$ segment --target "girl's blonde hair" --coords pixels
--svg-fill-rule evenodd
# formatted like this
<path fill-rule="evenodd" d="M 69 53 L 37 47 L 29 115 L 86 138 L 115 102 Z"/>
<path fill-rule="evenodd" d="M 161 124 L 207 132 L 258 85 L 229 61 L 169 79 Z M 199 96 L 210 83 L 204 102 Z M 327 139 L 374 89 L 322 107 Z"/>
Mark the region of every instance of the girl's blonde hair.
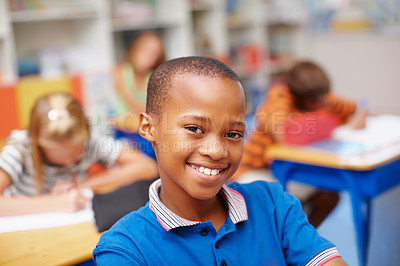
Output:
<path fill-rule="evenodd" d="M 130 62 L 130 58 L 134 56 L 140 46 L 146 45 L 146 42 L 150 40 L 155 40 L 159 42 L 161 47 L 161 52 L 158 58 L 158 59 L 152 67 L 152 70 L 154 70 L 161 64 L 165 62 L 165 53 L 162 39 L 160 35 L 156 32 L 150 31 L 146 31 L 138 33 L 133 39 L 132 39 L 123 59 L 124 62 Z"/>
<path fill-rule="evenodd" d="M 31 114 L 29 128 L 29 133 L 31 140 L 35 182 L 38 193 L 43 191 L 44 176 L 43 169 L 43 157 L 41 147 L 46 147 L 46 142 L 51 141 L 62 142 L 60 141 L 70 140 L 76 137 L 82 137 L 82 142 L 89 137 L 90 133 L 88 121 L 81 106 L 70 94 L 64 93 L 52 93 L 39 98 L 32 109 Z"/>

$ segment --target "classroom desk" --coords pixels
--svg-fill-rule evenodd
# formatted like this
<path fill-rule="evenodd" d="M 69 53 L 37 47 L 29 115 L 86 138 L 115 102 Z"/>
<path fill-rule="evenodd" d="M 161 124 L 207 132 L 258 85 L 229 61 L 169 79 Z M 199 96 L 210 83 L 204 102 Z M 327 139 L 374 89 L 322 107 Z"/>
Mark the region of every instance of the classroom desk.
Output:
<path fill-rule="evenodd" d="M 75 224 L 38 229 L 20 231 L 5 233 L 0 233 L 0 265 L 9 266 L 13 265 L 17 266 L 24 265 L 71 265 L 84 262 L 92 259 L 92 252 L 100 238 L 101 234 L 97 230 L 95 223 L 94 221 Z M 96 188 L 95 193 L 104 193 L 111 192 L 121 186 L 117 184 Z"/>
<path fill-rule="evenodd" d="M 93 250 L 99 239 L 101 234 L 97 232 L 94 223 L 88 222 L 85 223 L 49 228 L 8 233 L 4 233 L 0 234 L 0 265 L 70 265 L 80 263 L 91 259 Z"/>
<path fill-rule="evenodd" d="M 361 154 L 352 156 L 341 157 L 331 153 L 322 152 L 305 146 L 274 145 L 268 149 L 267 154 L 273 161 L 270 169 L 286 190 L 286 185 L 289 180 L 294 180 L 315 186 L 319 188 L 337 191 L 345 190 L 349 192 L 351 199 L 354 220 L 357 237 L 358 254 L 360 265 L 366 265 L 369 237 L 369 227 L 371 208 L 371 199 L 396 185 L 400 184 L 400 143 Z"/>

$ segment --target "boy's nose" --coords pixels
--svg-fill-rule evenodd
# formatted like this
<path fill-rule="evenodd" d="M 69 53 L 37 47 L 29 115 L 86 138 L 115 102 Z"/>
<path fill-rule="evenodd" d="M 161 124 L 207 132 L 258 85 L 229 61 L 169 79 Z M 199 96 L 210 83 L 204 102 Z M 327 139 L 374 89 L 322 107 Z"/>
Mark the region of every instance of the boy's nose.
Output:
<path fill-rule="evenodd" d="M 225 141 L 218 140 L 217 138 L 213 138 L 213 139 L 209 138 L 208 140 L 204 141 L 201 145 L 199 149 L 199 153 L 204 156 L 209 156 L 210 158 L 214 160 L 218 160 L 226 158 L 228 155 L 227 143 L 225 143 Z"/>

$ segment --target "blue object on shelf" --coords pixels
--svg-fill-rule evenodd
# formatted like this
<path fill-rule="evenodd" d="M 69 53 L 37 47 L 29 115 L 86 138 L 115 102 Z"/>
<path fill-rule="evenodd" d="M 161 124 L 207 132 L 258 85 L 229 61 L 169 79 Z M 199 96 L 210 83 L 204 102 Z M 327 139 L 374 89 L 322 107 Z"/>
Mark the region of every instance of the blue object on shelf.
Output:
<path fill-rule="evenodd" d="M 226 13 L 229 14 L 233 14 L 236 10 L 240 2 L 239 0 L 228 0 L 226 3 Z"/>
<path fill-rule="evenodd" d="M 32 75 L 38 75 L 40 74 L 40 70 L 38 65 L 37 62 L 30 60 L 26 60 L 18 62 L 18 73 L 19 77 L 27 76 Z"/>

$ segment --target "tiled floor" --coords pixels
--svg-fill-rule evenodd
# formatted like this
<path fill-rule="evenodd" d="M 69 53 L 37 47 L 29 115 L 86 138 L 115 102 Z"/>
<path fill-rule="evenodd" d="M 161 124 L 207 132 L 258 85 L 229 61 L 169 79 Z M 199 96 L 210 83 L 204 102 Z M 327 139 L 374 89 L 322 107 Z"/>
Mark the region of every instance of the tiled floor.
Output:
<path fill-rule="evenodd" d="M 375 198 L 372 202 L 371 222 L 370 243 L 368 258 L 368 266 L 385 266 L 400 265 L 400 192 L 400 186 L 386 192 Z M 349 266 L 361 266 L 358 263 L 355 233 L 350 198 L 348 192 L 342 192 L 340 200 L 336 207 L 319 227 L 318 230 L 320 234 L 335 244 L 338 248 L 343 258 Z M 252 171 L 238 180 L 240 182 L 249 182 L 255 180 L 271 180 L 270 173 L 265 171 Z"/>

